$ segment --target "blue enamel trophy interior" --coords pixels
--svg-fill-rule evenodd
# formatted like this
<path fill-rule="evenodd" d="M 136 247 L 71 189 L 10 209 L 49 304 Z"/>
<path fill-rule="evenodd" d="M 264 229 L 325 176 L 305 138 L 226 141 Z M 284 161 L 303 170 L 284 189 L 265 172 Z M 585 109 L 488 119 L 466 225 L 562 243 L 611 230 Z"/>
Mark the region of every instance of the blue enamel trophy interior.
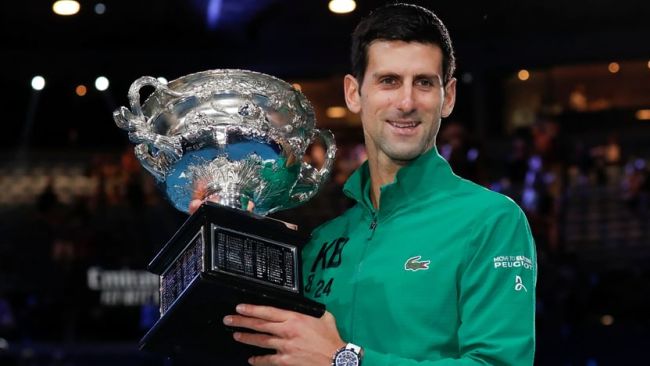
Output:
<path fill-rule="evenodd" d="M 237 161 L 245 159 L 254 154 L 258 155 L 263 161 L 280 161 L 284 160 L 282 149 L 279 145 L 272 141 L 244 136 L 238 136 L 234 138 L 229 137 L 227 146 L 222 149 L 213 146 L 209 146 L 193 151 L 186 151 L 181 159 L 173 165 L 161 187 L 166 194 L 168 198 L 177 209 L 187 213 L 192 199 L 193 189 L 189 167 L 195 165 L 203 165 L 208 162 L 219 156 L 224 156 L 231 161 Z"/>

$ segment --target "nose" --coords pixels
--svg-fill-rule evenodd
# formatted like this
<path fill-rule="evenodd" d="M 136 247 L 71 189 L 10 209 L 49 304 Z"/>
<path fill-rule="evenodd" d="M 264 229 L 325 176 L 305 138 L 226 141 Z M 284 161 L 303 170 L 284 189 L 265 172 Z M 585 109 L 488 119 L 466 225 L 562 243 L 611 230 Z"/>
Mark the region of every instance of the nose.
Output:
<path fill-rule="evenodd" d="M 401 89 L 400 100 L 399 98 L 398 109 L 403 113 L 409 113 L 413 111 L 415 107 L 415 102 L 413 92 L 414 94 L 414 89 L 410 83 L 405 83 Z"/>

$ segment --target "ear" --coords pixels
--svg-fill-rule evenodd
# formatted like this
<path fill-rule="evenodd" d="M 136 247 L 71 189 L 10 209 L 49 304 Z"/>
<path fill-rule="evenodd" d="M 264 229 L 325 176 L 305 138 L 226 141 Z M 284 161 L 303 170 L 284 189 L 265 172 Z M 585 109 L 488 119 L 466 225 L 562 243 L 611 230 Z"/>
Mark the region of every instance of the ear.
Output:
<path fill-rule="evenodd" d="M 456 78 L 451 78 L 447 83 L 445 87 L 445 93 L 443 103 L 441 116 L 444 118 L 448 117 L 452 112 L 455 104 L 456 96 L 456 85 L 457 81 Z"/>
<path fill-rule="evenodd" d="M 349 74 L 344 77 L 344 94 L 346 103 L 349 110 L 354 113 L 359 113 L 361 109 L 360 96 L 360 86 L 356 78 Z"/>

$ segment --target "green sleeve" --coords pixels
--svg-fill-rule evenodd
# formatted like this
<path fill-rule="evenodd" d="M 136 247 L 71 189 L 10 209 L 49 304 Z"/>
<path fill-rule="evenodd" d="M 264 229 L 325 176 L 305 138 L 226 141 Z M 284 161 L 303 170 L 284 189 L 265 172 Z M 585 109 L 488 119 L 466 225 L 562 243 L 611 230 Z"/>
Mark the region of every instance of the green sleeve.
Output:
<path fill-rule="evenodd" d="M 461 324 L 458 331 L 459 357 L 432 361 L 419 361 L 401 358 L 395 355 L 380 353 L 366 348 L 363 363 L 368 366 L 447 365 L 532 365 L 534 360 L 535 340 L 534 318 L 535 312 L 536 258 L 534 244 L 528 223 L 524 214 L 514 203 L 510 202 L 487 214 L 474 228 L 468 237 L 467 246 L 468 256 L 459 284 L 459 309 Z"/>

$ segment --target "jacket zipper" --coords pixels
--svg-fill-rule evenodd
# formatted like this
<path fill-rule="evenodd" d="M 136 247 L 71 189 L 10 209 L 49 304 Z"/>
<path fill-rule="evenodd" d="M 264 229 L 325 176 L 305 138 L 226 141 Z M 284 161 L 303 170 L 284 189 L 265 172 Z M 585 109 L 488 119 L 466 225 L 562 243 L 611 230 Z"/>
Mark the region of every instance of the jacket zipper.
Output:
<path fill-rule="evenodd" d="M 370 234 L 367 240 L 368 241 L 372 240 L 372 239 L 374 236 L 375 230 L 377 226 L 377 221 L 376 214 L 373 214 L 372 222 L 371 223 L 369 227 L 370 233 Z"/>

